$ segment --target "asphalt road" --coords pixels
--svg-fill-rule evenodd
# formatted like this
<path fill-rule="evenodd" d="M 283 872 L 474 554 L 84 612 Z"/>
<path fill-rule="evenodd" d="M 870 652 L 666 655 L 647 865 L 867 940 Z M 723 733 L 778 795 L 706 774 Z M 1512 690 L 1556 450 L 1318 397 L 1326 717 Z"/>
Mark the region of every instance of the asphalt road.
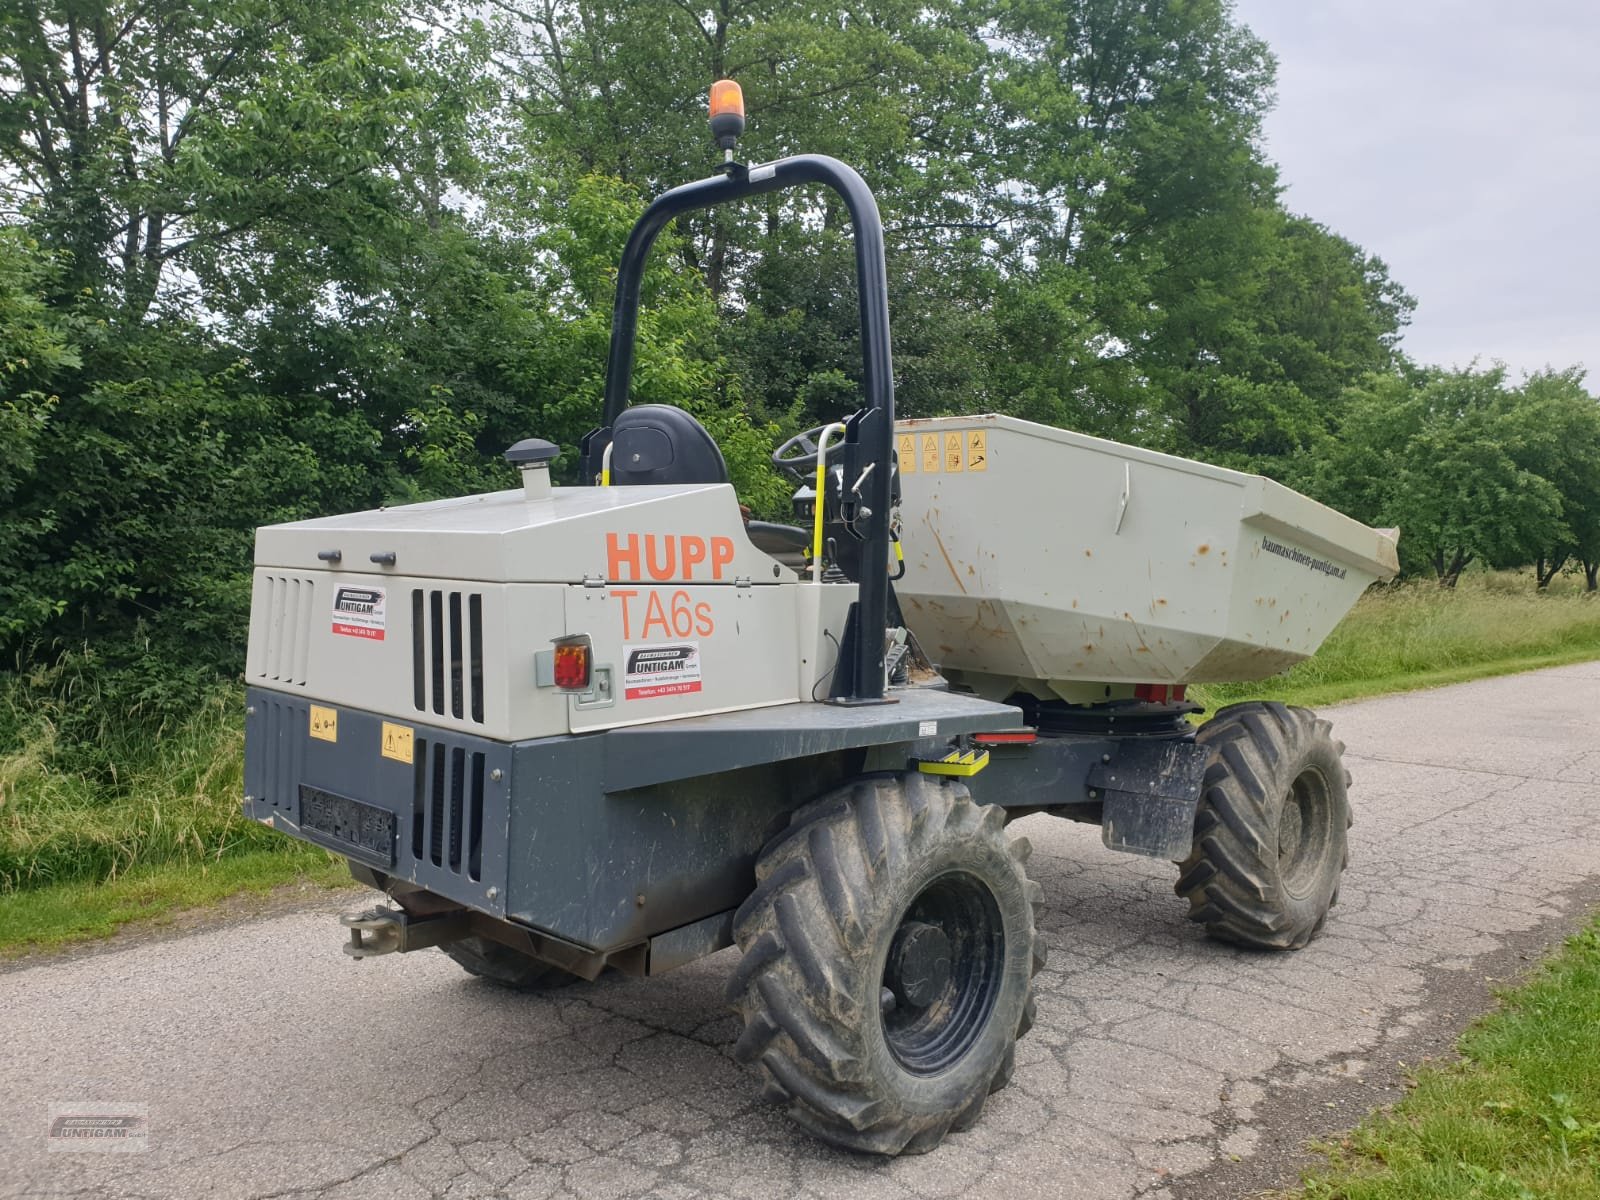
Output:
<path fill-rule="evenodd" d="M 841 1154 L 806 1137 L 760 1097 L 757 1080 L 728 1057 L 736 1027 L 720 999 L 731 951 L 652 981 L 605 981 L 535 998 L 509 995 L 469 978 L 435 952 L 355 963 L 342 956 L 333 915 L 349 895 L 305 910 L 26 965 L 0 975 L 0 1196 L 92 1196 L 663 1197 L 1048 1197 L 1239 1195 L 1268 1168 L 1296 1114 L 1346 1102 L 1346 1123 L 1366 1104 L 1362 1080 L 1387 1069 L 1450 996 L 1476 995 L 1513 948 L 1536 956 L 1600 891 L 1600 663 L 1329 709 L 1355 775 L 1353 861 L 1327 934 L 1301 953 L 1264 956 L 1213 946 L 1184 921 L 1169 866 L 1105 852 L 1095 830 L 1037 816 L 1019 824 L 1037 847 L 1029 870 L 1043 885 L 1050 964 L 1040 979 L 1039 1024 L 1021 1045 L 1015 1083 L 992 1099 L 978 1127 L 925 1156 L 884 1162 Z M 137 1154 L 47 1153 L 49 1106 L 66 1100 L 147 1105 L 150 1150 Z"/>

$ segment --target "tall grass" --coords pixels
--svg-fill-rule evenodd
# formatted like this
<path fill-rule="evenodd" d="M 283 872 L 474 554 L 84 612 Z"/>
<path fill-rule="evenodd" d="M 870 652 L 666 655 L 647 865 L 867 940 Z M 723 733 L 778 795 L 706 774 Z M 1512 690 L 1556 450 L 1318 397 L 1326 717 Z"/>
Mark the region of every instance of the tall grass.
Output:
<path fill-rule="evenodd" d="M 1319 702 L 1494 672 L 1477 668 L 1533 666 L 1543 661 L 1600 657 L 1600 595 L 1587 595 L 1566 584 L 1538 594 L 1529 575 L 1506 572 L 1466 575 L 1455 589 L 1442 589 L 1430 581 L 1417 580 L 1369 590 L 1314 656 L 1282 675 L 1253 683 L 1212 684 L 1194 690 L 1210 706 L 1251 698 L 1289 698 Z"/>
<path fill-rule="evenodd" d="M 82 726 L 87 709 L 98 700 L 92 690 L 67 692 L 58 699 L 16 678 L 0 689 L 0 894 L 66 882 L 99 882 L 120 877 L 138 865 L 211 862 L 244 850 L 285 848 L 286 840 L 242 816 L 242 695 L 238 689 L 220 690 L 197 702 L 190 716 L 154 726 L 137 715 L 102 710 L 90 744 L 61 736 L 64 725 Z"/>

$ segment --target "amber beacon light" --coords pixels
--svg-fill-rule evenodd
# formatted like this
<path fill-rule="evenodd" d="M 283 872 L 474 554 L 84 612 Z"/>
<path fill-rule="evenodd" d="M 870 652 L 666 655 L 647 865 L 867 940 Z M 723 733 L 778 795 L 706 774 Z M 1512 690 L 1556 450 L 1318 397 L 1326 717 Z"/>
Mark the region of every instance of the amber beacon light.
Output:
<path fill-rule="evenodd" d="M 744 101 L 740 84 L 730 79 L 715 81 L 710 91 L 709 112 L 711 130 L 718 145 L 731 158 L 732 152 L 745 127 Z"/>

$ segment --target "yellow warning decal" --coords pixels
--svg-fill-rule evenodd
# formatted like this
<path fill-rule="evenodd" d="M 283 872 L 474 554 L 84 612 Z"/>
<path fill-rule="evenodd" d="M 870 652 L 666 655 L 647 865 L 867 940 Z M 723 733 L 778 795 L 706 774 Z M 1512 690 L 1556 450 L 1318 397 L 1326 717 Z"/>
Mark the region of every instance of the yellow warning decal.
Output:
<path fill-rule="evenodd" d="M 988 765 L 989 755 L 988 750 L 971 750 L 964 753 L 960 751 L 953 751 L 938 761 L 919 761 L 916 766 L 921 773 L 946 776 L 967 777 L 975 775 Z"/>
<path fill-rule="evenodd" d="M 338 741 L 338 714 L 335 708 L 311 705 L 309 716 L 309 737 L 333 743 Z"/>
<path fill-rule="evenodd" d="M 987 430 L 975 429 L 966 433 L 966 470 L 974 472 L 986 471 L 988 465 L 987 448 Z"/>
<path fill-rule="evenodd" d="M 412 764 L 414 760 L 414 731 L 412 727 L 386 722 L 382 722 L 381 749 L 382 756 L 404 764 Z"/>
<path fill-rule="evenodd" d="M 910 434 L 900 434 L 896 440 L 897 446 L 898 468 L 901 474 L 908 474 L 915 473 L 917 468 L 916 445 L 915 435 Z"/>
<path fill-rule="evenodd" d="M 960 473 L 963 469 L 963 438 L 961 433 L 952 431 L 945 434 L 945 441 L 943 463 L 943 470 L 947 473 Z"/>
<path fill-rule="evenodd" d="M 940 469 L 940 459 L 939 436 L 934 433 L 924 433 L 921 438 L 921 448 L 922 470 L 926 473 L 938 473 Z"/>

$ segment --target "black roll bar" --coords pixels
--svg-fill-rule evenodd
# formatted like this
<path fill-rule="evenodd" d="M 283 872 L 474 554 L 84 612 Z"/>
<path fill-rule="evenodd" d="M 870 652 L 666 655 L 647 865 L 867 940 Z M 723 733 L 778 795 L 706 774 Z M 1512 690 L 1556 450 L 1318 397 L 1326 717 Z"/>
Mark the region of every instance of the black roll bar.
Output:
<path fill-rule="evenodd" d="M 840 660 L 835 669 L 832 698 L 842 703 L 868 703 L 884 701 L 884 634 L 886 630 L 894 403 L 884 242 L 879 211 L 870 188 L 855 170 L 830 156 L 806 154 L 752 166 L 730 164 L 727 173 L 673 188 L 655 199 L 636 223 L 624 248 L 618 276 L 606 377 L 603 422 L 607 431 L 628 405 L 643 269 L 656 238 L 669 221 L 684 213 L 799 185 L 825 184 L 843 199 L 851 218 L 855 247 L 865 387 L 867 406 L 848 421 L 840 458 L 845 468 L 844 497 L 851 498 L 858 483 L 857 523 L 866 525 L 854 638 L 845 637 Z"/>

